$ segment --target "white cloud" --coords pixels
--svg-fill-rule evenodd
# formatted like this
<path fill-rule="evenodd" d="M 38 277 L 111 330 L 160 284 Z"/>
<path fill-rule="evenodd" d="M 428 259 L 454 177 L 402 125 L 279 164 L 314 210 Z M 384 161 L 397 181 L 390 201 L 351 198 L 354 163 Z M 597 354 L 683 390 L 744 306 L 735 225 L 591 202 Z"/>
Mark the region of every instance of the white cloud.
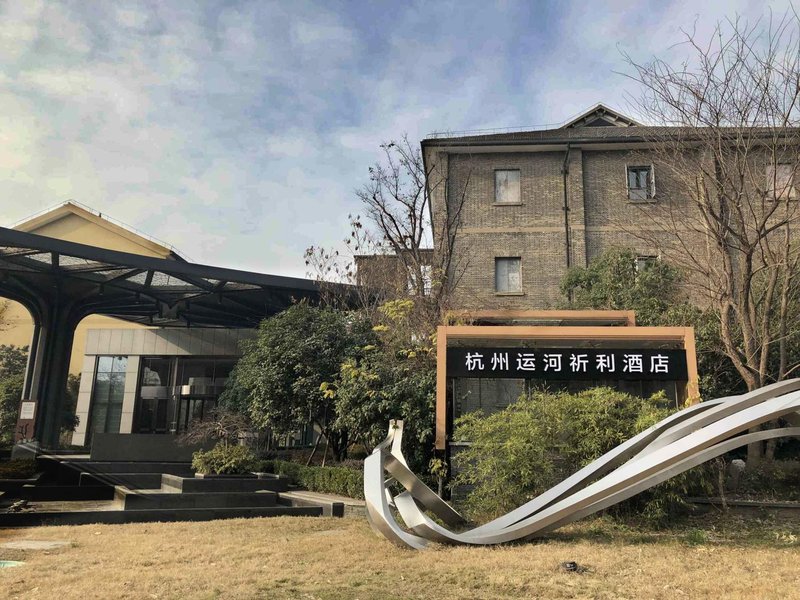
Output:
<path fill-rule="evenodd" d="M 337 244 L 347 233 L 347 214 L 359 210 L 353 193 L 367 178 L 367 167 L 381 157 L 378 144 L 406 133 L 416 140 L 432 131 L 556 123 L 602 99 L 624 110 L 621 94 L 628 84 L 611 70 L 621 68 L 620 47 L 642 58 L 671 50 L 680 26 L 691 26 L 698 12 L 702 28 L 736 9 L 749 17 L 763 10 L 741 1 L 700 4 L 686 0 L 649 5 L 613 4 L 603 10 L 587 10 L 585 2 L 531 8 L 530 3 L 418 3 L 382 8 L 310 2 L 154 3 L 147 2 L 61 3 L 20 0 L 3 4 L 0 14 L 0 220 L 9 223 L 71 197 L 169 242 L 200 262 L 301 276 L 305 273 L 302 256 L 305 246 Z"/>

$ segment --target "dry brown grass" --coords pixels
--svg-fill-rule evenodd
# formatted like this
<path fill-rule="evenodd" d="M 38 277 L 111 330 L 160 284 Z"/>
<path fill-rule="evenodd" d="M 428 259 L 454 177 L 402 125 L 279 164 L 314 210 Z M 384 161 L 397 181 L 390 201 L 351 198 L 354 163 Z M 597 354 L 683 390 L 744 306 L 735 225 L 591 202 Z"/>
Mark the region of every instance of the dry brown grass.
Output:
<path fill-rule="evenodd" d="M 10 598 L 79 599 L 100 598 L 358 598 L 364 600 L 375 598 L 483 599 L 488 598 L 800 598 L 800 556 L 793 533 L 774 535 L 759 542 L 687 543 L 693 536 L 636 534 L 624 530 L 605 532 L 603 523 L 579 525 L 551 539 L 533 544 L 488 548 L 439 547 L 425 552 L 404 551 L 375 536 L 362 519 L 279 518 L 186 523 L 47 527 L 0 531 L 0 543 L 23 539 L 72 541 L 69 547 L 48 552 L 0 550 L 0 559 L 25 560 L 25 566 L 0 570 L 0 595 Z M 561 572 L 559 564 L 570 559 L 589 568 L 582 574 Z M 694 535 L 704 541 L 707 533 Z"/>

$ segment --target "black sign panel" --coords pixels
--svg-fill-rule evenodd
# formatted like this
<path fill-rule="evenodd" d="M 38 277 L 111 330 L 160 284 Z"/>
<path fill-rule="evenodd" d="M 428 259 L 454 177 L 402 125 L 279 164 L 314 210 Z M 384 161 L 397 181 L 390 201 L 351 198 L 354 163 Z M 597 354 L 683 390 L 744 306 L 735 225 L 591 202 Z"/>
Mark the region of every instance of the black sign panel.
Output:
<path fill-rule="evenodd" d="M 619 350 L 575 349 L 473 348 L 449 347 L 447 351 L 447 377 L 540 379 L 559 380 L 656 380 L 686 381 L 688 377 L 685 350 Z"/>

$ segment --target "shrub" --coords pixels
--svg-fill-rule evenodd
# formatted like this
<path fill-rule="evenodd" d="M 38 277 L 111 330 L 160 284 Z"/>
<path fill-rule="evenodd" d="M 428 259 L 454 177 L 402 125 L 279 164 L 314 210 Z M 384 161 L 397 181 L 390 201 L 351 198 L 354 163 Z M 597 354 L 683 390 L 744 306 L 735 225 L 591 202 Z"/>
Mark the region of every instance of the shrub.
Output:
<path fill-rule="evenodd" d="M 793 460 L 791 461 L 783 461 L 765 462 L 758 464 L 755 468 L 745 470 L 741 475 L 736 493 L 743 496 L 765 499 L 796 500 L 800 499 L 800 461 Z"/>
<path fill-rule="evenodd" d="M 457 420 L 453 438 L 470 444 L 454 456 L 455 476 L 452 484 L 470 489 L 465 501 L 467 512 L 477 519 L 490 518 L 508 512 L 543 492 L 594 460 L 666 416 L 668 412 L 663 393 L 644 400 L 607 388 L 595 388 L 575 394 L 537 392 L 522 398 L 502 411 L 486 416 L 479 413 L 468 414 Z M 633 499 L 626 507 L 650 522 L 658 522 L 673 514 L 684 505 L 683 498 L 690 490 L 707 487 L 708 480 L 703 469 L 674 478 Z"/>
<path fill-rule="evenodd" d="M 37 464 L 35 460 L 29 459 L 18 459 L 0 463 L 0 479 L 26 479 L 34 475 L 37 471 Z"/>
<path fill-rule="evenodd" d="M 250 472 L 257 468 L 258 462 L 255 456 L 249 448 L 245 446 L 220 443 L 208 451 L 199 450 L 193 454 L 192 467 L 196 472 L 204 474 L 242 474 Z"/>
<path fill-rule="evenodd" d="M 278 460 L 263 462 L 261 468 L 265 471 L 286 476 L 290 478 L 294 484 L 312 491 L 341 495 L 353 498 L 363 499 L 363 471 L 345 467 L 327 467 L 307 466 L 296 463 Z"/>

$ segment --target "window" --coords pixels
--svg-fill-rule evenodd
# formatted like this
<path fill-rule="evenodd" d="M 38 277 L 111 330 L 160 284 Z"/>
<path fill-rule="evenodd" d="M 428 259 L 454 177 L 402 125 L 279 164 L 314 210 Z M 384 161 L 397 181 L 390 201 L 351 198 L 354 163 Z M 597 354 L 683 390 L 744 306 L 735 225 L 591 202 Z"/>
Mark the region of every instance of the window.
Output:
<path fill-rule="evenodd" d="M 432 265 L 420 265 L 423 286 L 423 295 L 430 295 L 432 287 Z M 410 295 L 415 295 L 418 289 L 417 282 L 417 275 L 412 267 L 408 267 L 407 290 Z"/>
<path fill-rule="evenodd" d="M 499 293 L 519 293 L 522 291 L 521 280 L 521 259 L 518 257 L 511 257 L 507 258 L 495 258 L 495 291 Z"/>
<path fill-rule="evenodd" d="M 796 198 L 796 190 L 794 186 L 794 169 L 793 165 L 785 163 L 767 165 L 767 189 L 769 194 L 774 196 L 775 199 L 792 199 Z"/>
<path fill-rule="evenodd" d="M 520 170 L 495 170 L 495 204 L 521 204 L 520 187 Z"/>
<path fill-rule="evenodd" d="M 119 433 L 122 411 L 127 363 L 127 356 L 98 356 L 97 365 L 91 404 L 90 427 L 90 433 Z"/>
<path fill-rule="evenodd" d="M 655 182 L 653 169 L 652 165 L 648 166 L 629 166 L 626 168 L 627 172 L 627 180 L 628 198 L 632 201 L 646 201 L 655 197 Z"/>
<path fill-rule="evenodd" d="M 635 267 L 637 272 L 643 272 L 655 265 L 659 258 L 658 256 L 652 255 L 638 255 L 635 260 Z"/>

